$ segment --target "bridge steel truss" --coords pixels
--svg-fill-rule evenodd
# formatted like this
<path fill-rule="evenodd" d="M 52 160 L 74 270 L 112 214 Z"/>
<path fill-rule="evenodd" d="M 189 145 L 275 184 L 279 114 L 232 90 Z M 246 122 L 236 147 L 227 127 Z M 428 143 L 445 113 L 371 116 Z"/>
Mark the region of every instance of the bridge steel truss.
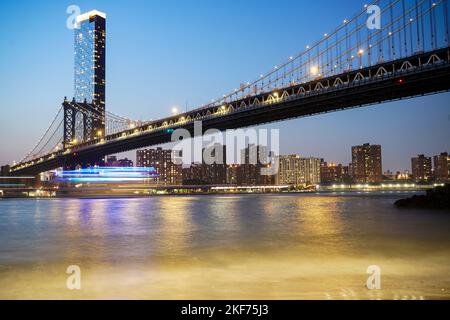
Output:
<path fill-rule="evenodd" d="M 64 117 L 64 122 L 63 143 L 64 149 L 71 147 L 75 141 L 78 143 L 88 142 L 97 138 L 103 138 L 105 133 L 105 110 L 92 103 L 85 103 L 76 102 L 73 100 L 70 102 L 65 99 L 63 103 Z M 77 127 L 77 115 L 81 117 L 82 119 L 81 127 Z"/>
<path fill-rule="evenodd" d="M 146 123 L 136 128 L 113 134 L 70 147 L 63 151 L 55 152 L 36 160 L 21 163 L 11 168 L 14 175 L 35 174 L 64 166 L 68 163 L 81 162 L 87 159 L 170 142 L 172 131 L 178 128 L 188 129 L 193 135 L 195 121 L 202 121 L 203 131 L 213 128 L 221 130 L 241 128 L 289 119 L 314 115 L 370 105 L 396 100 L 431 94 L 450 90 L 450 46 L 440 49 L 343 73 L 299 84 L 291 85 L 255 95 L 248 96 L 232 102 L 195 110 L 174 116 Z"/>

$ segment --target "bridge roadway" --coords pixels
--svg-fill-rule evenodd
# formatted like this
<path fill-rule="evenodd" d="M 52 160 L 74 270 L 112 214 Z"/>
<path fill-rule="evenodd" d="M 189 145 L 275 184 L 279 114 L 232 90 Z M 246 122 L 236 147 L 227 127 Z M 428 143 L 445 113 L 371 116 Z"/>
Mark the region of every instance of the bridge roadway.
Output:
<path fill-rule="evenodd" d="M 294 118 L 303 117 L 390 101 L 443 92 L 450 90 L 450 46 L 441 49 L 419 54 L 332 76 L 318 79 L 302 84 L 295 84 L 253 96 L 246 97 L 220 106 L 215 105 L 147 123 L 143 126 L 107 136 L 103 139 L 96 139 L 74 146 L 69 149 L 53 153 L 32 161 L 15 165 L 11 169 L 13 175 L 33 175 L 60 167 L 108 155 L 170 142 L 172 130 L 179 128 L 188 129 L 193 135 L 194 121 L 202 121 L 203 131 L 213 128 L 221 130 L 241 128 Z"/>

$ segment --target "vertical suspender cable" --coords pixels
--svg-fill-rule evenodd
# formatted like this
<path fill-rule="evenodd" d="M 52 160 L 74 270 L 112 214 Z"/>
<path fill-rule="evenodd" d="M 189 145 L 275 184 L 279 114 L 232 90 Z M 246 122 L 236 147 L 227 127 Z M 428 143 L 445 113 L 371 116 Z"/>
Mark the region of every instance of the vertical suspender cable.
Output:
<path fill-rule="evenodd" d="M 403 19 L 404 37 L 404 41 L 405 57 L 409 56 L 408 55 L 407 38 L 407 33 L 406 18 L 405 1 L 406 0 L 402 0 L 402 9 Z"/>
<path fill-rule="evenodd" d="M 429 5 L 431 11 L 429 12 L 430 20 L 429 18 L 430 23 L 431 43 L 431 48 L 434 49 L 434 43 L 435 45 L 434 36 L 435 38 L 434 29 L 434 24 L 432 12 L 433 12 L 433 7 L 432 0 L 430 0 L 428 1 Z"/>
<path fill-rule="evenodd" d="M 449 23 L 448 12 L 448 0 L 443 0 L 443 10 L 445 29 L 445 45 L 450 46 L 449 32 L 449 28 L 448 21 Z"/>

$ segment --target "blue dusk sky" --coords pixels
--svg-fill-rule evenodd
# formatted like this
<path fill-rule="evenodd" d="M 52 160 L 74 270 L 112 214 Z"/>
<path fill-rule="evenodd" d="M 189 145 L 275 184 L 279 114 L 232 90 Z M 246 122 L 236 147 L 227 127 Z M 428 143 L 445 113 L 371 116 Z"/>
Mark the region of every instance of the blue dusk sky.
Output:
<path fill-rule="evenodd" d="M 363 7 L 364 0 L 321 0 L 313 1 L 291 0 L 264 1 L 256 0 L 177 1 L 171 0 L 135 1 L 17 1 L 0 1 L 0 27 L 2 38 L 0 42 L 0 137 L 0 163 L 5 164 L 19 159 L 31 149 L 50 123 L 65 97 L 73 97 L 73 31 L 66 28 L 67 6 L 77 4 L 83 12 L 96 9 L 107 13 L 107 108 L 112 112 L 135 119 L 152 119 L 169 115 L 172 107 L 198 106 L 231 91 L 241 83 L 255 79 L 260 73 L 264 73 L 336 27 Z M 315 156 L 346 164 L 351 160 L 351 146 L 368 142 L 383 145 L 383 171 L 410 169 L 410 158 L 420 152 L 431 156 L 450 149 L 450 93 L 437 95 L 276 123 L 267 127 L 280 129 L 281 153 Z"/>

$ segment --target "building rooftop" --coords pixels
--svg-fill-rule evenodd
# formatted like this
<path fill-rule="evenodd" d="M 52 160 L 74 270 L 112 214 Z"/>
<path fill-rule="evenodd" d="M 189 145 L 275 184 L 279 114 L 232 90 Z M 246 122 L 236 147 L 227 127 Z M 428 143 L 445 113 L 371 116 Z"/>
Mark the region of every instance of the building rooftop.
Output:
<path fill-rule="evenodd" d="M 78 23 L 83 21 L 86 20 L 90 19 L 92 17 L 99 16 L 105 19 L 106 19 L 106 13 L 101 12 L 97 10 L 91 10 L 91 11 L 81 14 L 76 18 L 77 22 Z"/>

